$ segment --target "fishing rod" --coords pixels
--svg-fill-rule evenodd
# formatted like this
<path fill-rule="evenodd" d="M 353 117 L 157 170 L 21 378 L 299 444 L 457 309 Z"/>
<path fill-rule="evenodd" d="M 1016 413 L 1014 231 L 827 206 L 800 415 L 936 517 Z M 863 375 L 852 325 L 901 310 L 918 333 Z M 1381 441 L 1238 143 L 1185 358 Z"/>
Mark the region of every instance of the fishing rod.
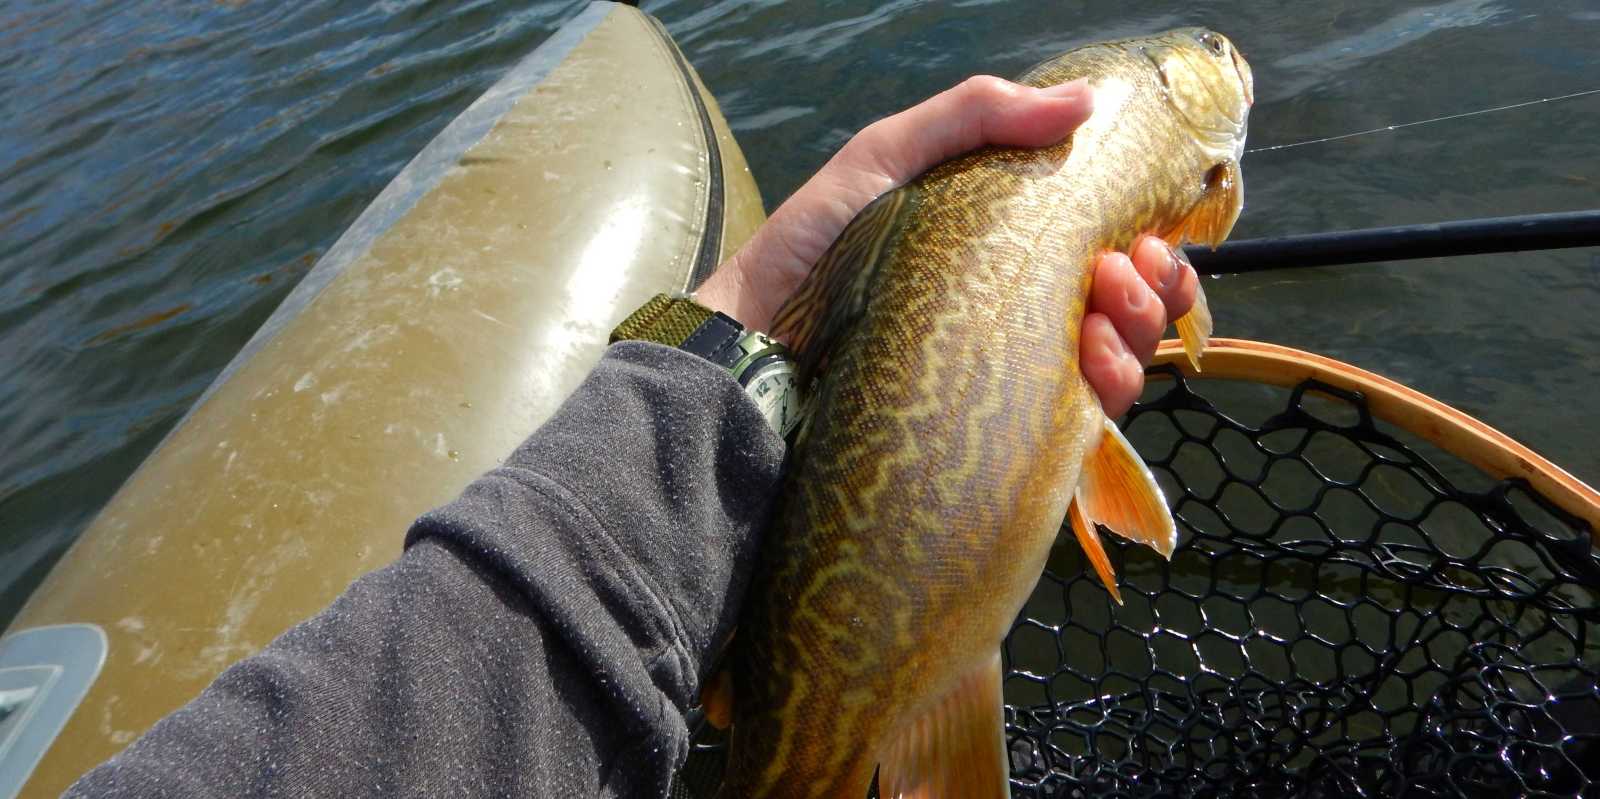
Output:
<path fill-rule="evenodd" d="M 1442 223 L 1373 228 L 1228 242 L 1214 251 L 1197 244 L 1184 248 L 1197 271 L 1203 275 L 1231 274 L 1287 268 L 1580 247 L 1600 247 L 1600 209 L 1582 211 L 1462 220 Z"/>

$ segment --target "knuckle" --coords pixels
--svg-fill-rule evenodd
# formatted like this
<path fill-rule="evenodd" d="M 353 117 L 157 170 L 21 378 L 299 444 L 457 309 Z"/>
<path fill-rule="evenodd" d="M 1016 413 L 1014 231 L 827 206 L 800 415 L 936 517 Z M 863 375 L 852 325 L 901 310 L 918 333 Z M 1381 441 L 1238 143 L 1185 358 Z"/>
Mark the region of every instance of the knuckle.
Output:
<path fill-rule="evenodd" d="M 884 118 L 875 121 L 862 128 L 841 146 L 840 153 L 854 154 L 863 148 L 870 146 L 873 141 L 884 136 L 884 132 L 887 126 L 888 118 Z"/>
<path fill-rule="evenodd" d="M 887 117 L 868 124 L 849 139 L 825 168 L 832 168 L 835 173 L 840 170 L 868 172 L 881 171 L 883 167 L 881 161 L 886 152 L 894 150 L 896 123 L 894 117 Z"/>
<path fill-rule="evenodd" d="M 993 101 L 1005 98 L 1011 93 L 1009 82 L 992 75 L 975 75 L 967 78 L 957 87 L 967 98 L 980 101 Z"/>

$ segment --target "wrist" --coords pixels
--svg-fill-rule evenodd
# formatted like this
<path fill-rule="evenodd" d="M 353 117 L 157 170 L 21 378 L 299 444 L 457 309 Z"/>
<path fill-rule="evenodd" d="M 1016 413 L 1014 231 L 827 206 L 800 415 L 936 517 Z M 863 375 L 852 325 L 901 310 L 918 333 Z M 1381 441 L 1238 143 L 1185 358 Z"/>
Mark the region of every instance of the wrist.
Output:
<path fill-rule="evenodd" d="M 771 315 L 761 313 L 749 295 L 749 282 L 745 277 L 736 257 L 718 269 L 694 291 L 693 296 L 696 302 L 713 311 L 722 313 L 753 329 L 765 330 Z"/>

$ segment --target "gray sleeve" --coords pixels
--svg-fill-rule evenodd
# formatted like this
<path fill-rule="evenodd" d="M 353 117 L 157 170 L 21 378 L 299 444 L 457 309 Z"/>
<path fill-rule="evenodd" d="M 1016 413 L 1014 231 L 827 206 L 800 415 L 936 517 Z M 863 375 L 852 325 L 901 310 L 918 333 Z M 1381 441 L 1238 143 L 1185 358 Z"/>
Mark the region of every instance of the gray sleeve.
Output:
<path fill-rule="evenodd" d="M 71 788 L 71 796 L 663 796 L 689 745 L 685 720 L 716 644 L 731 630 L 778 483 L 784 446 L 730 376 L 694 356 L 650 343 L 617 344 L 559 412 L 497 468 L 469 486 L 458 500 L 417 520 L 398 561 L 357 581 L 327 609 L 226 671 L 198 697 Z"/>

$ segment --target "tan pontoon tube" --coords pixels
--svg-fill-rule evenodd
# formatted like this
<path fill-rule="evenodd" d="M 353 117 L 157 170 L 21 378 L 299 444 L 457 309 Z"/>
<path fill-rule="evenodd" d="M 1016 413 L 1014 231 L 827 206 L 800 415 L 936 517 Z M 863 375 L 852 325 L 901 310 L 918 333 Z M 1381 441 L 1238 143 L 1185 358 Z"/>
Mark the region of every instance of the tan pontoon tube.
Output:
<path fill-rule="evenodd" d="M 633 8 L 593 2 L 461 115 L 400 173 L 328 253 L 57 565 L 0 642 L 0 795 L 53 796 L 197 693 L 228 665 L 257 651 L 289 626 L 323 608 L 355 578 L 396 558 L 409 523 L 491 468 L 546 418 L 600 357 L 610 327 L 656 292 L 686 289 L 747 238 L 764 217 L 757 189 L 714 101 L 658 23 Z"/>

